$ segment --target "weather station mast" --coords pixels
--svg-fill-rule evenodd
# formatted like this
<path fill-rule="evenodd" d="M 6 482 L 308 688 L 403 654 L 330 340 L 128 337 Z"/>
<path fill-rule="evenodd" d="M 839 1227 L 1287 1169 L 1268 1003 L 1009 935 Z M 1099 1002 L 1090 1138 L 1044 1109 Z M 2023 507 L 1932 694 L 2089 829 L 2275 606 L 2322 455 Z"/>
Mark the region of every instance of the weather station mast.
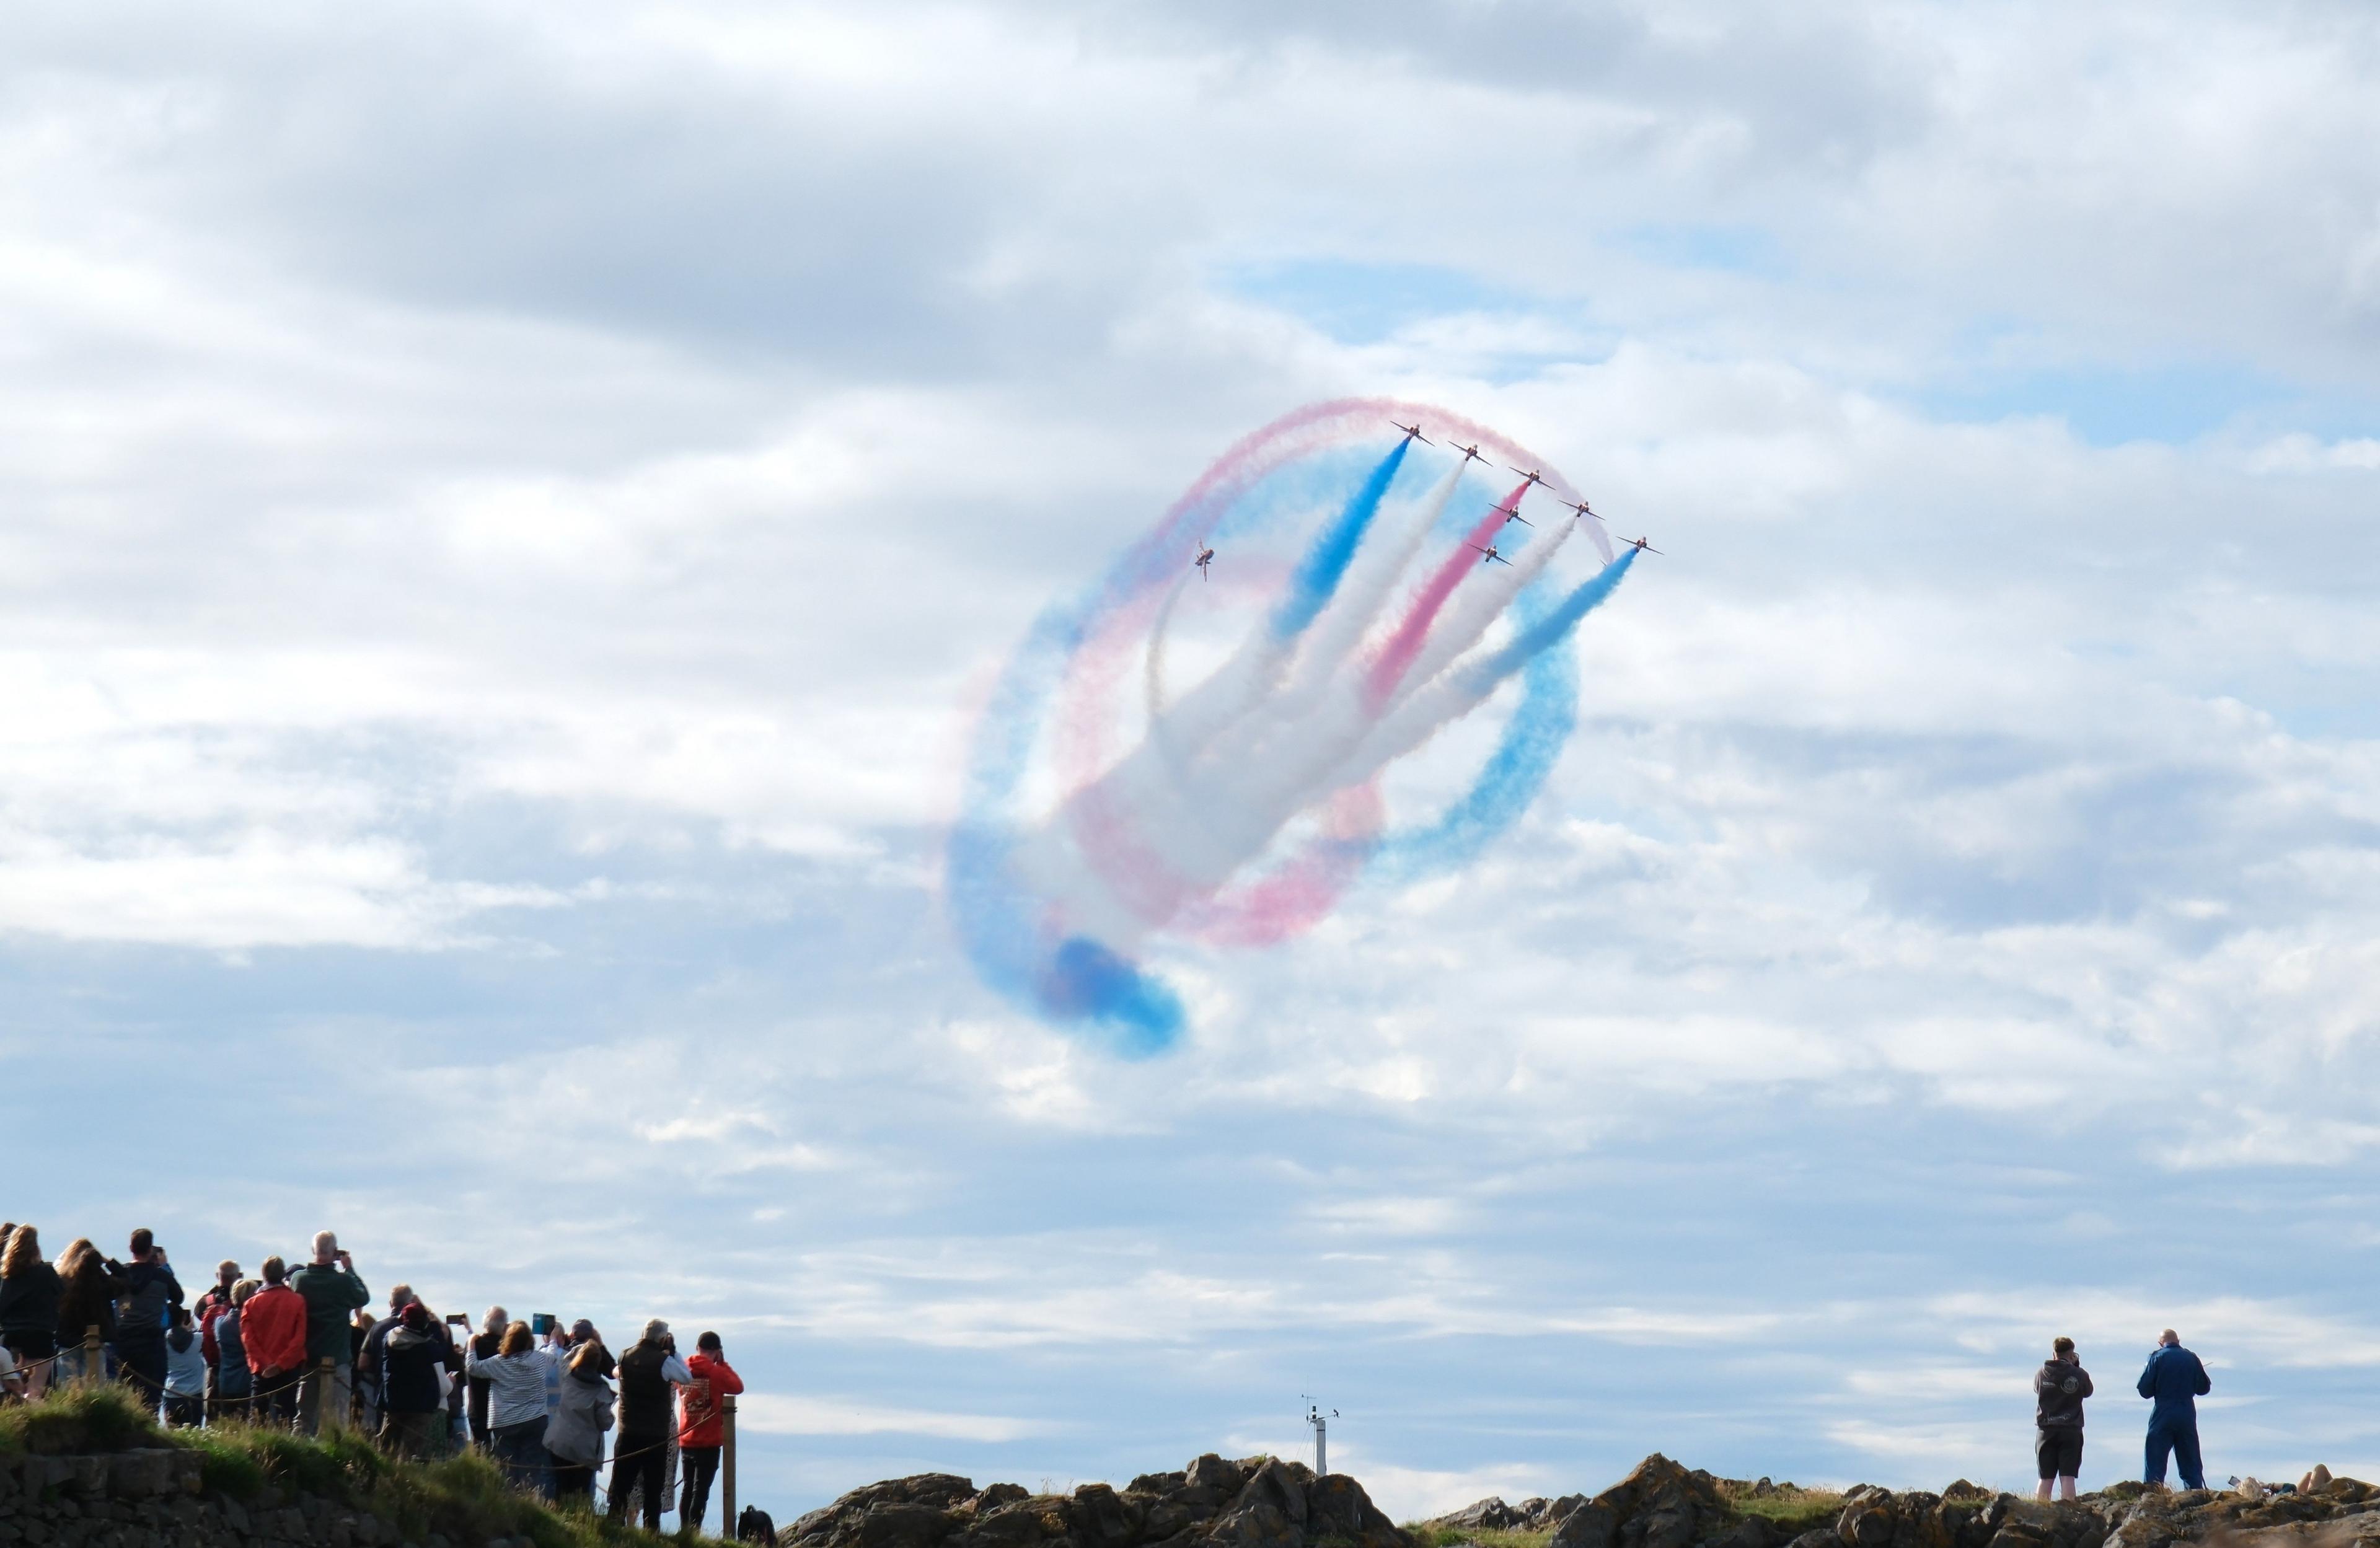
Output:
<path fill-rule="evenodd" d="M 1329 1420 L 1339 1417 L 1335 1408 L 1326 1415 L 1319 1408 L 1318 1400 L 1307 1397 L 1309 1408 L 1305 1420 L 1314 1432 L 1315 1448 L 1314 1472 L 1318 1479 L 1329 1474 L 1327 1460 L 1327 1427 Z"/>

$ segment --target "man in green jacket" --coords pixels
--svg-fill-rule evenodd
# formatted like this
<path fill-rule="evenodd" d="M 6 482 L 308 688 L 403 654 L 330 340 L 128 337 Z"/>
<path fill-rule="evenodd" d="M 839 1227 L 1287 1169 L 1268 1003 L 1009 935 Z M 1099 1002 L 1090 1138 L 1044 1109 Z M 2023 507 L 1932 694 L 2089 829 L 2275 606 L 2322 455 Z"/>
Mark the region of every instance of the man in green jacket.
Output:
<path fill-rule="evenodd" d="M 338 1248 L 335 1234 L 326 1230 L 314 1235 L 312 1262 L 290 1281 L 307 1306 L 307 1372 L 299 1400 L 298 1429 L 307 1435 L 318 1434 L 325 1424 L 336 1430 L 347 1425 L 352 1399 L 354 1356 L 349 1319 L 353 1312 L 370 1303 L 370 1292 L 354 1269 L 351 1254 Z"/>

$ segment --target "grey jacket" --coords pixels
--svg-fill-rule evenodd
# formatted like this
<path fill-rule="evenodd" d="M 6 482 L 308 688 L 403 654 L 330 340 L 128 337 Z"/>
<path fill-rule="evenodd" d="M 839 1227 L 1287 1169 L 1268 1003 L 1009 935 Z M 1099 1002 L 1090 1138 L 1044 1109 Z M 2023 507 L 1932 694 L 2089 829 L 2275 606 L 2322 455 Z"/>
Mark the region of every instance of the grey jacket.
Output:
<path fill-rule="evenodd" d="M 561 1383 L 558 1409 L 549 1421 L 544 1439 L 545 1448 L 562 1461 L 598 1467 L 603 1460 L 604 1434 L 613 1425 L 614 1395 L 609 1384 L 600 1378 L 565 1373 Z"/>

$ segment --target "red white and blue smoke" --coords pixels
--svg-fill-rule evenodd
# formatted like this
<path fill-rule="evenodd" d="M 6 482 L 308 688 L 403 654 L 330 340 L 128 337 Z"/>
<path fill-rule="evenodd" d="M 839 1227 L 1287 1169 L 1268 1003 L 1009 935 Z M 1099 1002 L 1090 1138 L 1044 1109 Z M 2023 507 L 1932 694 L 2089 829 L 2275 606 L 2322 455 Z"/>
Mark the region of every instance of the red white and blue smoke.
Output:
<path fill-rule="evenodd" d="M 1179 1038 L 1186 1020 L 1179 995 L 1145 963 L 1164 939 L 1263 946 L 1317 924 L 1366 874 L 1403 880 L 1463 865 L 1535 800 L 1576 721 L 1577 673 L 1567 635 L 1625 577 L 1636 550 L 1614 551 L 1599 523 L 1556 503 L 1584 498 L 1536 454 L 1486 428 L 1427 405 L 1362 398 L 1318 405 L 1284 417 L 1235 444 L 1086 593 L 1044 611 L 998 681 L 968 759 L 964 809 L 948 843 L 947 903 L 963 943 L 988 984 L 1053 1022 L 1081 1025 L 1125 1054 L 1156 1053 Z M 1511 683 L 1518 699 L 1465 791 L 1426 821 L 1390 824 L 1382 775 Z M 1601 565 L 1584 582 L 1557 579 L 1553 563 L 1584 531 Z M 1551 493 L 1512 487 L 1506 467 L 1542 468 Z M 1210 668 L 1198 676 L 1174 661 L 1203 641 Z M 1403 441 L 1390 418 L 1419 424 L 1437 446 Z M 1207 546 L 1219 550 L 1211 584 L 1190 562 Z M 1460 461 L 1447 443 L 1476 443 L 1488 463 Z M 1474 545 L 1502 549 L 1510 563 L 1488 563 Z"/>

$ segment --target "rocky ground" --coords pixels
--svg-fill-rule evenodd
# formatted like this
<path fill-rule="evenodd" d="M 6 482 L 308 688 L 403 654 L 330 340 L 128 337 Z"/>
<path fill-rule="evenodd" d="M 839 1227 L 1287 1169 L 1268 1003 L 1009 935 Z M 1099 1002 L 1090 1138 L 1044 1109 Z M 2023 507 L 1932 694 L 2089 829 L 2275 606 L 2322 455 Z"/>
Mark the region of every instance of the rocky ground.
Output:
<path fill-rule="evenodd" d="M 1510 1504 L 1492 1498 L 1403 1531 L 1376 1507 L 1355 1479 L 1337 1474 L 1318 1479 L 1304 1465 L 1265 1457 L 1229 1460 L 1208 1454 L 1176 1472 L 1142 1475 L 1121 1490 L 1092 1483 L 1066 1494 L 1034 1494 L 1017 1484 L 977 1485 L 954 1475 L 925 1474 L 863 1487 L 783 1528 L 779 1548 L 1455 1548 L 1466 1539 L 1488 1540 L 1488 1548 L 1536 1548 L 1512 1541 L 1522 1534 L 1548 1548 L 2165 1548 L 2180 1542 L 2254 1548 L 2380 1548 L 2380 1488 L 2316 1472 L 2305 1492 L 2276 1495 L 2256 1485 L 2237 1491 L 2162 1493 L 2123 1483 L 2070 1505 L 2047 1505 L 1957 1481 L 1939 1494 L 1864 1487 L 1839 1495 L 1771 1483 L 1724 1480 L 1654 1456 L 1608 1491 Z"/>
<path fill-rule="evenodd" d="M 1196 1458 L 1181 1471 L 1142 1475 L 1119 1491 L 1104 1483 L 1087 1485 L 1068 1494 L 1035 1495 L 1017 1484 L 996 1483 L 980 1490 L 965 1478 L 932 1473 L 881 1482 L 854 1492 L 780 1530 L 780 1548 L 1412 1548 L 1411 1539 L 1374 1506 L 1356 1480 L 1338 1473 L 1318 1479 L 1302 1464 L 1266 1457 L 1228 1460 L 1210 1454 Z"/>
<path fill-rule="evenodd" d="M 2252 1482 L 2237 1491 L 2156 1492 L 2138 1483 L 2120 1484 L 2070 1504 L 2046 1504 L 1956 1481 L 1939 1494 L 1863 1486 L 1838 1497 L 1774 1484 L 1718 1479 L 1656 1456 L 1646 1459 L 1623 1482 L 1591 1498 L 1533 1499 L 1512 1506 L 1492 1498 L 1423 1525 L 1431 1529 L 1550 1532 L 1546 1548 L 2166 1548 L 2178 1542 L 2216 1543 L 2231 1548 L 2347 1548 L 2362 1542 L 2380 1548 L 2380 1488 L 2316 1470 L 2304 1492 L 2276 1494 Z"/>

